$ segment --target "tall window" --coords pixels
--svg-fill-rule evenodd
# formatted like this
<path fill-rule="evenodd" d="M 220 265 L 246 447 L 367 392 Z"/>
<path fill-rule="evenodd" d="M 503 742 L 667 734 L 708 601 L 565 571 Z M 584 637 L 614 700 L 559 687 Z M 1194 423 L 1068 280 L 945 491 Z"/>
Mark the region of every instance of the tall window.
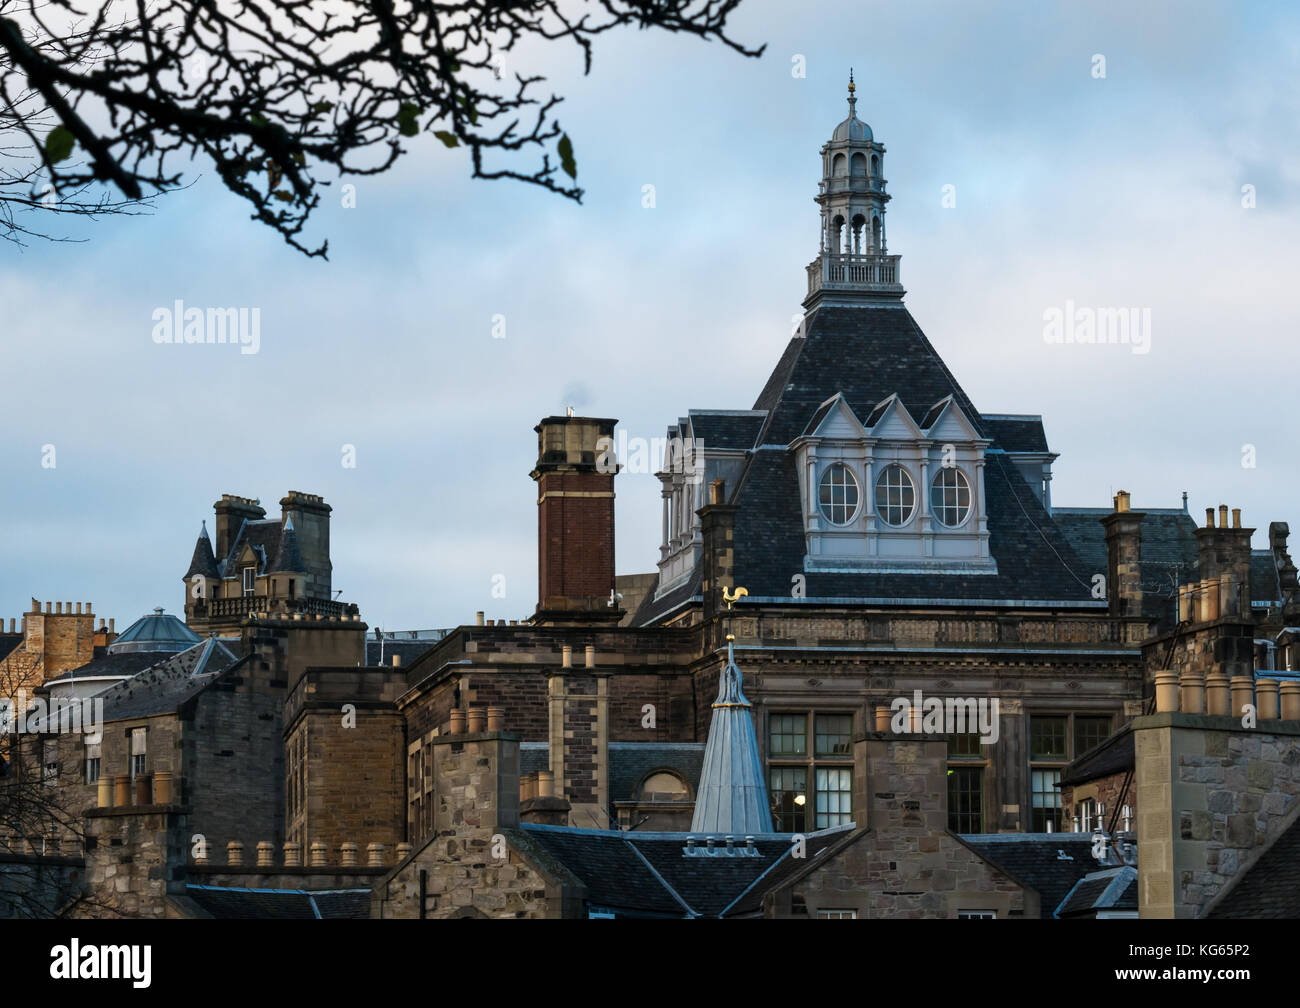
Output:
<path fill-rule="evenodd" d="M 802 832 L 852 823 L 853 758 L 852 753 L 853 716 L 850 712 L 771 713 L 768 723 L 769 786 L 771 790 L 775 827 L 779 832 Z"/>
<path fill-rule="evenodd" d="M 1060 780 L 1063 769 L 1074 759 L 1106 738 L 1110 733 L 1112 718 L 1107 715 L 1031 714 L 1029 727 L 1031 820 L 1029 829 L 1033 832 L 1045 832 L 1049 821 L 1055 830 L 1062 829 Z"/>
<path fill-rule="evenodd" d="M 88 743 L 85 746 L 85 783 L 89 785 L 97 784 L 100 774 L 101 746 L 97 744 L 93 745 Z"/>
<path fill-rule="evenodd" d="M 969 484 L 963 472 L 956 467 L 946 467 L 939 470 L 931 484 L 931 512 L 942 525 L 949 527 L 958 527 L 966 521 L 971 511 L 971 494 Z"/>
<path fill-rule="evenodd" d="M 59 766 L 57 742 L 53 740 L 47 740 L 43 743 L 42 752 L 42 776 L 45 784 L 51 786 L 57 783 Z"/>
<path fill-rule="evenodd" d="M 255 592 L 255 568 L 251 566 L 242 568 L 242 592 L 244 596 L 252 596 Z"/>
<path fill-rule="evenodd" d="M 146 740 L 146 729 L 142 727 L 130 729 L 130 773 L 132 781 L 146 772 L 147 753 Z"/>
<path fill-rule="evenodd" d="M 984 809 L 983 795 L 985 771 L 988 763 L 978 732 L 953 735 L 948 744 L 948 829 L 956 833 L 984 833 L 983 813 Z"/>
<path fill-rule="evenodd" d="M 884 468 L 877 479 L 875 491 L 876 512 L 886 525 L 897 527 L 907 524 L 911 519 L 915 510 L 915 488 L 910 474 L 900 464 L 892 463 Z"/>
<path fill-rule="evenodd" d="M 844 525 L 851 521 L 858 509 L 859 493 L 857 481 L 850 469 L 842 463 L 833 463 L 823 472 L 819 487 L 819 503 L 822 514 L 831 524 Z"/>

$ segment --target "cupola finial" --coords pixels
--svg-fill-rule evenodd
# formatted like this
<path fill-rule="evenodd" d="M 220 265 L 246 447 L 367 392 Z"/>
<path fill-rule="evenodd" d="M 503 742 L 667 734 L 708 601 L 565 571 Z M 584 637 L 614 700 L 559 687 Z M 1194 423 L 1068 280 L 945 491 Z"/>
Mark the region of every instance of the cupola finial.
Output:
<path fill-rule="evenodd" d="M 855 114 L 856 98 L 855 93 L 856 89 L 854 81 L 853 70 L 851 67 L 850 72 L 850 77 L 848 85 L 848 95 L 849 113 L 851 119 Z"/>

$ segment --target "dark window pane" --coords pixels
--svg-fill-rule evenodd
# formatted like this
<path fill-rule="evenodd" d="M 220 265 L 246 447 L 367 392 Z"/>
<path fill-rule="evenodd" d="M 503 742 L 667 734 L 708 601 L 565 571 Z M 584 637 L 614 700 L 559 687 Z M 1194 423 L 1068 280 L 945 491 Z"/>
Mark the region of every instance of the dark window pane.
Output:
<path fill-rule="evenodd" d="M 1086 752 L 1102 742 L 1110 735 L 1111 727 L 1111 716 L 1075 716 L 1075 743 L 1074 756 L 1076 757 Z"/>
<path fill-rule="evenodd" d="M 1030 751 L 1031 759 L 1066 759 L 1070 757 L 1067 751 L 1067 726 L 1068 718 L 1064 716 L 1036 716 L 1031 716 L 1030 733 Z"/>
<path fill-rule="evenodd" d="M 820 715 L 816 716 L 815 735 L 815 753 L 820 756 L 841 756 L 848 757 L 852 755 L 852 715 Z"/>
<path fill-rule="evenodd" d="M 980 757 L 984 755 L 981 745 L 979 732 L 957 734 L 952 736 L 949 741 L 948 750 L 950 757 Z"/>
<path fill-rule="evenodd" d="M 956 833 L 983 833 L 982 810 L 983 767 L 955 767 L 948 770 L 949 810 L 949 829 Z"/>
<path fill-rule="evenodd" d="M 774 757 L 802 756 L 807 754 L 807 715 L 773 714 L 769 722 L 769 754 Z"/>

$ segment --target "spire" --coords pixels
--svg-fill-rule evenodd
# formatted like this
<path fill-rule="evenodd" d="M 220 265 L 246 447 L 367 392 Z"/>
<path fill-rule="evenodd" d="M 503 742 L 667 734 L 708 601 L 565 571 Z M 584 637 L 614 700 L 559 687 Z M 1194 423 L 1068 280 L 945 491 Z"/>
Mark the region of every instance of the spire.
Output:
<path fill-rule="evenodd" d="M 848 88 L 849 119 L 856 118 L 856 107 L 855 86 L 852 67 L 851 67 Z"/>
<path fill-rule="evenodd" d="M 737 835 L 769 833 L 773 830 L 768 797 L 750 705 L 743 693 L 742 675 L 734 656 L 734 635 L 727 634 L 727 663 L 721 673 L 717 697 L 712 706 L 712 717 L 690 832 Z M 734 596 L 724 595 L 731 603 L 739 596 L 741 589 Z"/>
<path fill-rule="evenodd" d="M 282 527 L 282 531 L 274 560 L 269 564 L 268 573 L 277 572 L 299 573 L 306 571 L 299 547 L 291 516 L 289 516 Z"/>
<path fill-rule="evenodd" d="M 212 544 L 206 529 L 206 521 L 201 524 L 201 530 L 197 538 L 191 563 L 184 577 L 187 581 L 197 575 L 210 578 L 215 578 L 219 577 Z"/>

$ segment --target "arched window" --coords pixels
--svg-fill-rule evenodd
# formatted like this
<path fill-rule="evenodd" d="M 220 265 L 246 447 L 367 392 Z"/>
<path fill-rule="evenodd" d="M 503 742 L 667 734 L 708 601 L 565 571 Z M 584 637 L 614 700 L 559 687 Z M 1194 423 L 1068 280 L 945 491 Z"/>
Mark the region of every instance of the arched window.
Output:
<path fill-rule="evenodd" d="M 878 156 L 873 154 L 871 158 L 871 176 L 874 178 L 879 178 L 880 165 Z"/>
<path fill-rule="evenodd" d="M 831 250 L 835 253 L 840 253 L 845 251 L 844 245 L 845 241 L 845 221 L 843 216 L 837 215 L 832 222 Z"/>
<path fill-rule="evenodd" d="M 857 512 L 859 500 L 859 490 L 857 481 L 852 472 L 845 464 L 836 462 L 827 467 L 823 473 L 819 485 L 819 504 L 822 515 L 834 525 L 844 525 L 849 523 Z"/>
<path fill-rule="evenodd" d="M 864 251 L 863 240 L 866 221 L 862 214 L 856 214 L 852 220 L 852 251 L 856 253 L 860 253 Z"/>
<path fill-rule="evenodd" d="M 845 155 L 841 154 L 836 154 L 833 160 L 832 170 L 832 174 L 836 176 L 844 176 L 847 172 L 847 161 Z"/>
<path fill-rule="evenodd" d="M 915 489 L 913 481 L 907 470 L 897 463 L 892 463 L 884 468 L 876 482 L 875 497 L 877 514 L 886 525 L 897 527 L 907 524 L 911 519 L 915 510 Z"/>
<path fill-rule="evenodd" d="M 881 223 L 879 217 L 873 217 L 872 229 L 873 245 L 875 249 L 879 250 L 881 246 Z"/>
<path fill-rule="evenodd" d="M 859 152 L 853 155 L 851 161 L 851 175 L 855 177 L 861 177 L 867 175 L 867 161 L 865 155 Z"/>
<path fill-rule="evenodd" d="M 674 773 L 667 771 L 658 771 L 651 774 L 643 783 L 641 789 L 641 801 L 690 801 L 689 791 L 682 779 Z"/>
<path fill-rule="evenodd" d="M 949 527 L 957 527 L 965 523 L 971 512 L 971 495 L 969 483 L 960 468 L 946 467 L 940 469 L 933 480 L 931 488 L 931 510 L 936 519 L 943 525 Z"/>

